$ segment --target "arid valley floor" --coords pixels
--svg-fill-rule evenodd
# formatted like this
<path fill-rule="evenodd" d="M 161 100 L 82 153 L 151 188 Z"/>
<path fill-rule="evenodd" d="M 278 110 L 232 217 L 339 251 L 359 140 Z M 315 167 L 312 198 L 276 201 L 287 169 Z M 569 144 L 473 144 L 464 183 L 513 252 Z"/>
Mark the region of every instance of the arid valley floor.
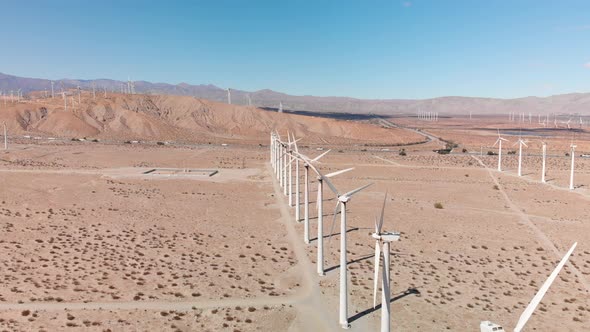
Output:
<path fill-rule="evenodd" d="M 245 145 L 233 137 L 225 147 L 220 142 L 176 145 L 136 144 L 60 140 L 12 138 L 9 149 L 0 153 L 0 330 L 13 331 L 162 331 L 338 331 L 338 232 L 328 240 L 335 200 L 332 195 L 325 195 L 326 277 L 315 274 L 316 188 L 314 177 L 311 186 L 311 244 L 303 243 L 303 225 L 294 221 L 293 211 L 271 172 L 267 138 L 262 127 Z M 527 331 L 582 331 L 590 321 L 590 159 L 576 158 L 576 190 L 567 190 L 570 158 L 564 156 L 573 134 L 568 130 L 555 131 L 548 161 L 548 184 L 540 184 L 540 159 L 538 139 L 532 137 L 524 159 L 524 177 L 516 176 L 516 155 L 504 155 L 504 173 L 496 170 L 497 156 L 487 156 L 497 136 L 500 119 L 481 119 L 476 125 L 464 118 L 421 123 L 412 118 L 390 118 L 389 122 L 403 127 L 386 129 L 374 124 L 359 124 L 358 133 L 374 126 L 381 143 L 367 146 L 343 124 L 341 132 L 351 136 L 338 144 L 338 133 L 306 140 L 306 124 L 286 122 L 278 130 L 297 132 L 303 151 L 311 157 L 332 148 L 319 167 L 326 172 L 352 167 L 356 169 L 333 179 L 338 188 L 349 190 L 370 182 L 375 184 L 353 198 L 348 206 L 348 241 L 351 296 L 350 320 L 353 332 L 377 330 L 380 311 L 372 305 L 374 240 L 370 237 L 385 191 L 389 192 L 384 229 L 401 232 L 403 238 L 392 246 L 392 328 L 397 331 L 477 331 L 481 320 L 491 320 L 510 328 L 572 242 L 578 241 L 577 249 L 528 324 Z M 154 168 L 218 169 L 214 176 L 144 174 Z M 431 151 L 444 145 L 438 138 L 455 141 L 460 146 L 447 156 Z M 585 129 L 575 135 L 580 153 L 590 150 Z M 427 140 L 414 127 L 436 138 Z M 406 149 L 406 157 L 398 154 L 400 148 Z M 509 151 L 517 137 L 510 137 Z"/>

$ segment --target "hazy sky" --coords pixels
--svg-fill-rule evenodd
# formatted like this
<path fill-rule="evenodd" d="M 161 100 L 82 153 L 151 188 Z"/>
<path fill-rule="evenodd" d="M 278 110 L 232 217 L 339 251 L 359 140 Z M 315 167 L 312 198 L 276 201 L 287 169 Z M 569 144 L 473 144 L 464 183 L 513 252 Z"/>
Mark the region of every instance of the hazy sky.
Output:
<path fill-rule="evenodd" d="M 434 1 L 281 1 L 219 1 L 4 1 L 0 2 L 0 72 L 22 76 L 46 78 L 103 78 L 144 80 L 171 83 L 211 84 L 245 90 L 271 89 L 296 95 L 347 96 L 363 98 L 425 98 L 448 95 L 496 97 L 512 97 L 590 91 L 590 1 L 496 0 Z"/>

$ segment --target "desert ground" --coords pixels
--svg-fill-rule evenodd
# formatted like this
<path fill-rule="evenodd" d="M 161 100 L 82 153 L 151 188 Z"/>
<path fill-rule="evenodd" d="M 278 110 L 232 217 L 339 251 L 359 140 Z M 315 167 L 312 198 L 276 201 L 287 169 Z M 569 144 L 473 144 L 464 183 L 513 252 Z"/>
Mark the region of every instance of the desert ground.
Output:
<path fill-rule="evenodd" d="M 540 183 L 540 144 L 535 140 L 525 152 L 522 178 L 516 175 L 517 155 L 503 155 L 503 172 L 496 171 L 497 156 L 487 154 L 497 138 L 497 129 L 511 132 L 509 151 L 520 132 L 531 133 L 534 129 L 505 121 L 500 116 L 473 120 L 450 116 L 437 122 L 419 122 L 411 116 L 361 122 L 272 113 L 247 107 L 233 107 L 187 97 L 113 96 L 114 100 L 82 103 L 72 115 L 58 109 L 60 101 L 33 101 L 16 105 L 2 115 L 9 124 L 9 149 L 0 151 L 0 238 L 0 330 L 13 331 L 338 331 L 339 233 L 330 235 L 335 199 L 327 189 L 324 195 L 326 276 L 320 277 L 315 272 L 317 238 L 316 179 L 312 176 L 310 200 L 312 243 L 303 242 L 303 224 L 295 221 L 294 213 L 269 164 L 269 133 L 276 128 L 286 139 L 288 130 L 298 136 L 302 152 L 312 157 L 332 148 L 317 166 L 326 173 L 354 166 L 354 170 L 334 178 L 333 183 L 343 192 L 373 182 L 348 203 L 348 255 L 351 331 L 371 331 L 379 328 L 380 310 L 373 308 L 373 220 L 380 211 L 384 193 L 388 192 L 384 230 L 401 232 L 401 241 L 392 244 L 392 328 L 396 331 L 479 331 L 479 321 L 490 320 L 510 329 L 572 242 L 578 242 L 578 247 L 529 322 L 526 331 L 581 331 L 590 321 L 590 225 L 586 219 L 590 211 L 590 160 L 576 157 L 576 189 L 568 191 L 570 158 L 565 156 L 574 133 L 564 128 L 544 137 L 549 145 L 547 184 Z M 182 172 L 173 175 L 145 173 L 158 168 L 218 170 L 213 176 Z M 580 127 L 575 137 L 579 155 L 589 148 L 586 129 Z M 448 155 L 433 153 L 451 140 L 459 146 Z M 108 117 L 96 116 L 106 103 L 112 106 Z M 136 144 L 124 144 L 131 139 L 141 140 Z M 196 118 L 196 112 L 212 113 Z M 139 110 L 152 109 L 151 115 Z"/>

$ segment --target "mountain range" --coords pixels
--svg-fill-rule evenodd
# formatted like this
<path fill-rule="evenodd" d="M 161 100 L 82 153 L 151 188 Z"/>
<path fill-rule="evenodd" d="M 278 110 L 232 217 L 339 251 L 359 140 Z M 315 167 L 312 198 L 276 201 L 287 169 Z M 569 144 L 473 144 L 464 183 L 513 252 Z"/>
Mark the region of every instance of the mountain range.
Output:
<path fill-rule="evenodd" d="M 348 97 L 295 96 L 267 89 L 249 92 L 235 89 L 231 89 L 232 104 L 248 105 L 249 97 L 253 105 L 259 107 L 277 109 L 282 102 L 284 110 L 291 111 L 324 112 L 393 115 L 412 115 L 422 111 L 438 112 L 442 115 L 447 114 L 505 114 L 510 112 L 540 114 L 590 114 L 590 93 L 574 93 L 542 97 L 533 96 L 509 99 L 450 96 L 419 100 L 413 99 L 360 99 Z M 193 85 L 185 83 L 175 84 L 133 81 L 135 92 L 141 94 L 190 96 L 220 102 L 227 102 L 227 90 L 210 84 Z M 51 91 L 51 80 L 45 79 L 21 77 L 0 73 L 0 89 L 5 95 L 20 89 L 25 94 L 34 91 Z M 63 89 L 74 89 L 78 87 L 85 90 L 96 88 L 98 92 L 103 90 L 120 92 L 126 89 L 127 82 L 108 79 L 83 80 L 79 79 L 62 79 L 53 81 L 56 94 Z"/>

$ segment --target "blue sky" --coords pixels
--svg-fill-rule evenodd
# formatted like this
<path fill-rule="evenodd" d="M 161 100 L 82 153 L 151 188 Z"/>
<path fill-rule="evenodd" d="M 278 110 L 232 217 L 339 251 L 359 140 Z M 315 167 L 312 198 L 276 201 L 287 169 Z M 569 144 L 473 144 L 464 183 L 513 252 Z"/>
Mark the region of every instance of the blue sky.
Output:
<path fill-rule="evenodd" d="M 211 84 L 245 90 L 271 89 L 296 95 L 347 96 L 363 98 L 425 98 L 452 95 L 512 98 L 516 97 L 590 91 L 590 1 L 499 1 L 443 1 L 302 1 L 224 1 L 17 1 L 3 0 L 0 4 L 0 72 L 22 76 L 48 78 L 103 78 L 144 80 L 170 83 Z"/>

